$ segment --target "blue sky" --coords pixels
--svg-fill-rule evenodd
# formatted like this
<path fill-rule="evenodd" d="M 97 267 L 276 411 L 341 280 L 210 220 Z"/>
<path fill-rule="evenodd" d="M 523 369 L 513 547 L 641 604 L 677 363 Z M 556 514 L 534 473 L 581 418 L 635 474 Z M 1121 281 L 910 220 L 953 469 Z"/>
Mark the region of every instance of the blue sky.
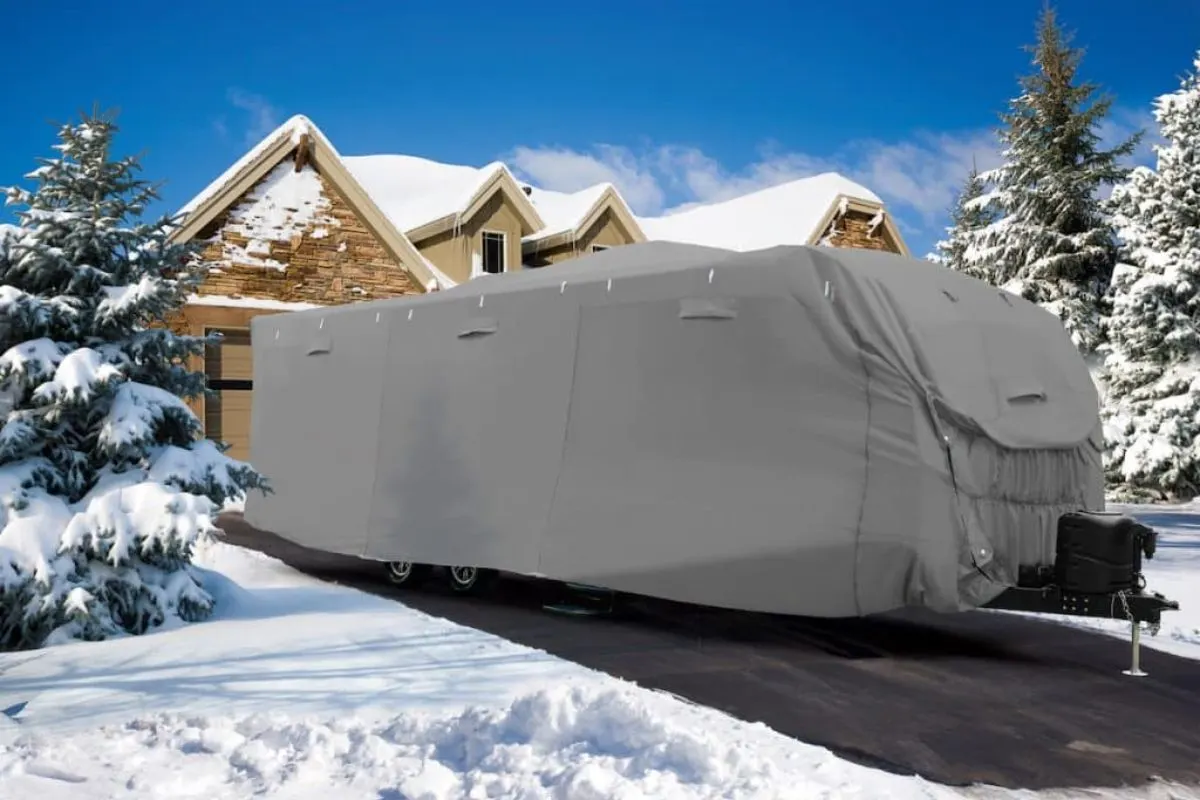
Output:
<path fill-rule="evenodd" d="M 147 178 L 164 181 L 164 206 L 178 207 L 239 157 L 251 141 L 296 112 L 312 117 L 344 154 L 399 152 L 476 165 L 501 157 L 547 188 L 570 189 L 605 179 L 615 180 L 640 213 L 653 213 L 681 203 L 719 199 L 790 177 L 832 167 L 865 183 L 888 201 L 915 253 L 924 253 L 941 232 L 947 208 L 973 156 L 985 167 L 996 158 L 992 128 L 1029 62 L 1027 53 L 1042 0 L 979 4 L 931 0 L 860 0 L 845 4 L 754 0 L 696 3 L 654 1 L 575 4 L 547 0 L 501 3 L 365 0 L 345 5 L 305 0 L 187 4 L 124 0 L 114 5 L 66 0 L 54 4 L 14 3 L 5 8 L 7 85 L 0 136 L 0 186 L 18 182 L 55 140 L 52 123 L 98 104 L 120 109 L 121 151 L 142 153 Z M 1087 51 L 1081 72 L 1116 96 L 1117 108 L 1108 136 L 1149 125 L 1150 99 L 1173 88 L 1200 46 L 1200 6 L 1192 0 L 1155 0 L 1132 12 L 1128 0 L 1060 0 L 1059 16 Z M 10 221 L 11 209 L 0 208 L 0 221 Z"/>

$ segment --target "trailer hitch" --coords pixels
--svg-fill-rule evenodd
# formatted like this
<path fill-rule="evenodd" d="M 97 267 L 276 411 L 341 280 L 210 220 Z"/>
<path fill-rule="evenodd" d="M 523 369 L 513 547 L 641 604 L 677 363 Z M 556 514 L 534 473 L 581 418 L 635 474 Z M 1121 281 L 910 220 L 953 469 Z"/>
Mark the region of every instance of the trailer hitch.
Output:
<path fill-rule="evenodd" d="M 1110 619 L 1128 620 L 1131 625 L 1132 664 L 1123 674 L 1140 677 L 1147 675 L 1140 667 L 1140 647 L 1141 627 L 1144 623 L 1153 637 L 1160 630 L 1162 612 L 1180 609 L 1179 603 L 1157 592 L 1147 591 L 1142 568 L 1143 558 L 1152 559 L 1157 549 L 1157 531 L 1125 515 L 1076 512 L 1059 519 L 1057 556 L 1055 564 L 1021 568 L 1017 585 L 1007 589 L 983 607 L 989 609 Z M 1128 571 L 1114 580 L 1111 566 L 1105 566 L 1124 548 Z M 1119 586 L 1104 591 L 1099 588 L 1116 582 Z M 1100 566 L 1088 567 L 1093 561 Z"/>

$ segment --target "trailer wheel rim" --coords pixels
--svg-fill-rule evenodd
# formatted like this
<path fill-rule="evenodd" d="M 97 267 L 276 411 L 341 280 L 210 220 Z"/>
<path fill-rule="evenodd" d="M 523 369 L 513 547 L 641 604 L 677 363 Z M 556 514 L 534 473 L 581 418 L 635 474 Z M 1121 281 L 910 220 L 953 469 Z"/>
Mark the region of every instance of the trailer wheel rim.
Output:
<path fill-rule="evenodd" d="M 467 566 L 455 566 L 450 568 L 451 576 L 457 584 L 465 586 L 472 584 L 475 580 L 477 575 L 477 571 L 475 567 Z"/>
<path fill-rule="evenodd" d="M 395 580 L 400 581 L 406 580 L 411 576 L 413 569 L 413 563 L 406 561 L 400 561 L 398 562 L 389 562 L 388 568 L 391 575 Z"/>

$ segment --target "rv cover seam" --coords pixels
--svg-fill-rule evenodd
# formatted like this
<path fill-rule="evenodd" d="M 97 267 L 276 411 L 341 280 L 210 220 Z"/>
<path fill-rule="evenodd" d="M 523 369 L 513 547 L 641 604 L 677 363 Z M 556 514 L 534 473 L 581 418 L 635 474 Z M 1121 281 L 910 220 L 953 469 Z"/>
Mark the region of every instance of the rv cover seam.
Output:
<path fill-rule="evenodd" d="M 574 403 L 582 325 L 582 304 L 577 304 L 575 309 L 576 323 L 575 339 L 572 358 L 570 383 L 568 389 L 567 407 L 564 421 L 558 466 L 555 474 L 554 485 L 546 513 L 544 527 L 538 540 L 537 555 L 537 574 L 544 574 L 543 565 L 544 544 L 550 529 L 561 481 L 565 459 L 572 410 Z"/>

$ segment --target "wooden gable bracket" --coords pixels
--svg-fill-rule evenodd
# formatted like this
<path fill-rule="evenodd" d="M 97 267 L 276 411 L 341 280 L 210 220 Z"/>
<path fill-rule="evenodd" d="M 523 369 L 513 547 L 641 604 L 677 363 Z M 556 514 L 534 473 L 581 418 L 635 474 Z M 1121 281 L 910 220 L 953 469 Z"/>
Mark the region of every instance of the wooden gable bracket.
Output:
<path fill-rule="evenodd" d="M 311 141 L 309 133 L 303 133 L 299 138 L 298 145 L 295 154 L 294 165 L 294 171 L 299 172 L 308 164 L 311 158 Z"/>

